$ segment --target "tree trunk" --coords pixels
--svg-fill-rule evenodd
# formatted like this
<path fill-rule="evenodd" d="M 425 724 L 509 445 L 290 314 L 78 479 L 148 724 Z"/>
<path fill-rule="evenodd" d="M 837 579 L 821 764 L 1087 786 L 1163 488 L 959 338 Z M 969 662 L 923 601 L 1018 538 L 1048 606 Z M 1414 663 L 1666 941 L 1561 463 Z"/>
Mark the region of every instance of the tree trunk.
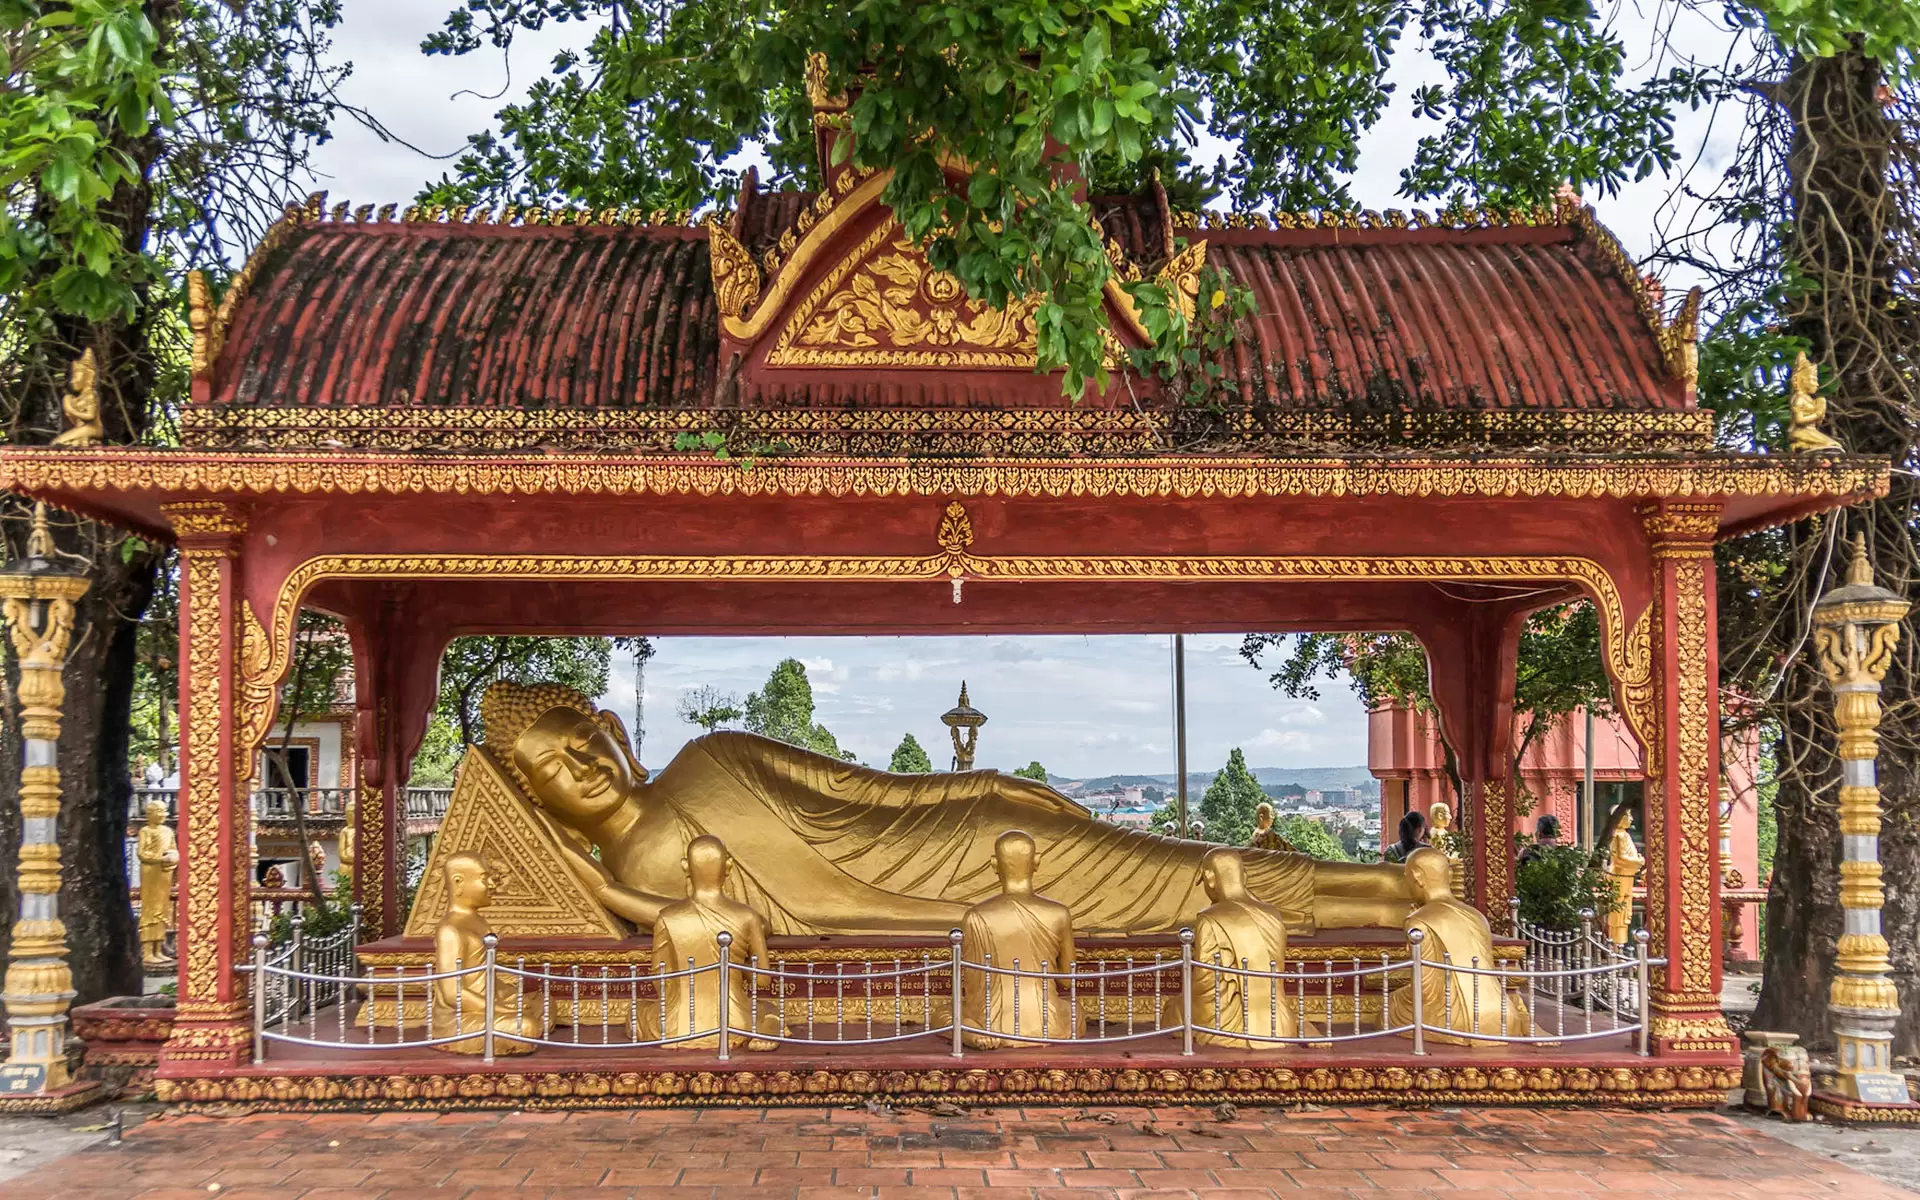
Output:
<path fill-rule="evenodd" d="M 1878 63 L 1857 53 L 1794 61 L 1780 96 L 1793 129 L 1788 157 L 1789 215 L 1784 256 L 1809 286 L 1788 301 L 1788 329 L 1807 340 L 1828 381 L 1828 431 L 1852 452 L 1888 456 L 1897 465 L 1889 497 L 1840 516 L 1808 522 L 1784 534 L 1788 587 L 1772 642 L 1780 653 L 1795 653 L 1769 712 L 1779 721 L 1778 847 L 1769 898 L 1764 983 L 1754 1027 L 1797 1032 L 1808 1044 L 1831 1045 L 1826 999 L 1843 918 L 1839 900 L 1838 764 L 1831 691 L 1810 661 L 1807 638 L 1810 605 L 1843 577 L 1845 535 L 1866 531 L 1878 582 L 1906 596 L 1914 595 L 1916 551 L 1912 518 L 1920 490 L 1900 468 L 1911 461 L 1920 387 L 1912 366 L 1920 328 L 1912 299 L 1897 287 L 1904 244 L 1911 238 L 1920 203 L 1892 168 L 1902 131 L 1890 109 Z M 1900 1056 L 1920 1051 L 1920 786 L 1920 709 L 1916 705 L 1914 638 L 1907 636 L 1884 683 L 1880 775 L 1887 817 L 1879 845 L 1887 889 L 1882 921 L 1904 1010 L 1893 1049 Z"/>

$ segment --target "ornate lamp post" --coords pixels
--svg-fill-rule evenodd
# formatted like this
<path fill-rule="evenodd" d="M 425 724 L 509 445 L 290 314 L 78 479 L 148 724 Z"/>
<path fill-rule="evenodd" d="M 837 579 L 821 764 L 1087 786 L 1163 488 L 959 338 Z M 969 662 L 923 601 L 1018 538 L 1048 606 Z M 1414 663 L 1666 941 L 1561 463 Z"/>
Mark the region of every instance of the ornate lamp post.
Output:
<path fill-rule="evenodd" d="M 4 999 L 11 1042 L 8 1060 L 0 1070 L 0 1110 L 60 1111 L 87 1100 L 97 1085 L 72 1081 L 66 1061 L 67 1013 L 74 995 L 65 927 L 58 910 L 62 866 L 56 833 L 62 793 L 57 754 L 64 698 L 63 669 L 75 616 L 75 602 L 89 589 L 90 581 L 58 564 L 43 502 L 35 508 L 25 556 L 0 568 L 0 596 L 8 639 L 20 662 L 19 700 L 25 750 L 20 786 L 22 834 L 18 871 L 20 913 L 12 931 L 10 959 L 4 978 Z"/>
<path fill-rule="evenodd" d="M 1881 722 L 1880 683 L 1890 664 L 1909 602 L 1874 583 L 1863 535 L 1857 535 L 1845 584 L 1828 592 L 1813 607 L 1814 647 L 1818 662 L 1833 688 L 1841 765 L 1840 826 L 1843 842 L 1840 895 L 1845 914 L 1844 932 L 1839 941 L 1829 1003 L 1838 1049 L 1838 1086 L 1848 1099 L 1905 1105 L 1909 1098 L 1903 1079 L 1891 1070 L 1890 1047 L 1900 1008 L 1880 923 L 1884 895 L 1878 845 L 1881 817 L 1876 768 L 1878 729 Z"/>
<path fill-rule="evenodd" d="M 963 680 L 957 705 L 942 715 L 941 720 L 950 730 L 954 751 L 954 770 L 963 771 L 973 769 L 979 727 L 985 724 L 988 718 L 970 705 L 966 685 Z M 963 740 L 962 729 L 967 732 Z"/>

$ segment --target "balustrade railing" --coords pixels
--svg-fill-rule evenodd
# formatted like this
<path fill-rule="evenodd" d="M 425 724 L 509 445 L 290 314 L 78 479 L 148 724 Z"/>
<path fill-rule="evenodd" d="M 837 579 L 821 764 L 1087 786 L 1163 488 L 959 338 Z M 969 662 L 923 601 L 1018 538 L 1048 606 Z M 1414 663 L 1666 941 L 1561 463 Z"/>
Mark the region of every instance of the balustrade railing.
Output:
<path fill-rule="evenodd" d="M 361 971 L 352 956 L 351 934 L 326 948 L 273 947 L 265 934 L 255 936 L 253 961 L 237 968 L 254 979 L 254 1061 L 264 1062 L 271 1042 L 368 1053 L 466 1042 L 490 1062 L 497 1053 L 526 1053 L 541 1048 L 601 1050 L 701 1046 L 728 1060 L 741 1040 L 800 1046 L 869 1046 L 923 1039 L 944 1042 L 956 1059 L 971 1045 L 1094 1045 L 1179 1037 L 1182 1054 L 1194 1054 L 1196 1039 L 1242 1046 L 1305 1047 L 1405 1036 L 1415 1055 L 1426 1055 L 1428 1041 L 1545 1046 L 1625 1035 L 1640 1055 L 1648 1053 L 1648 974 L 1653 965 L 1645 932 L 1636 933 L 1632 956 L 1533 959 L 1515 965 L 1434 957 L 1416 929 L 1403 955 L 1336 963 L 1255 965 L 1196 960 L 1191 930 L 1180 931 L 1180 957 L 1031 966 L 970 959 L 957 929 L 946 954 L 832 965 L 734 958 L 731 940 L 721 933 L 717 961 L 674 969 L 596 968 L 501 960 L 494 936 L 483 938 L 483 961 L 446 970 L 398 967 Z M 1499 1032 L 1490 1031 L 1481 980 L 1493 980 Z M 1201 1008 L 1214 1016 L 1238 1010 L 1237 1026 L 1196 1015 Z M 1290 1004 L 1293 1032 L 1282 1033 L 1281 1006 Z M 1263 999 L 1263 1015 L 1247 999 Z"/>
<path fill-rule="evenodd" d="M 250 800 L 251 810 L 256 819 L 271 822 L 291 822 L 298 807 L 306 817 L 318 819 L 338 819 L 343 817 L 347 803 L 354 798 L 355 788 L 267 788 L 254 791 Z M 453 791 L 449 788 L 407 788 L 404 803 L 404 818 L 411 821 L 439 820 L 445 818 Z M 177 820 L 179 788 L 135 787 L 129 805 L 129 823 L 136 825 L 144 821 L 147 802 L 158 799 L 165 807 L 168 821 Z"/>

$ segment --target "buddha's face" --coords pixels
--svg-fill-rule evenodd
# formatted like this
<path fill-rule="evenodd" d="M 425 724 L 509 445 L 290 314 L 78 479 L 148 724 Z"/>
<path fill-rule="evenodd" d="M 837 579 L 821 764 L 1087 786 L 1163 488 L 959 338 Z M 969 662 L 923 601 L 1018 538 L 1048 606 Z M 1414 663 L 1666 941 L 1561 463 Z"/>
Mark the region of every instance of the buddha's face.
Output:
<path fill-rule="evenodd" d="M 588 716 L 569 709 L 556 709 L 544 715 L 523 733 L 515 744 L 515 760 L 542 805 L 560 819 L 589 823 L 609 816 L 624 806 L 635 783 L 626 757 L 609 731 Z"/>

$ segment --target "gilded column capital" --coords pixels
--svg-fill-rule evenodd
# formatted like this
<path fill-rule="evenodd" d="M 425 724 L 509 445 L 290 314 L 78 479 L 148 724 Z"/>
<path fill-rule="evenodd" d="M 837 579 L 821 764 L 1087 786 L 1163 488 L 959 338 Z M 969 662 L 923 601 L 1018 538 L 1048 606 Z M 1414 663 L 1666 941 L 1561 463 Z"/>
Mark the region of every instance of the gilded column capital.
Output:
<path fill-rule="evenodd" d="M 1661 502 L 1641 504 L 1636 510 L 1650 540 L 1654 557 L 1705 557 L 1711 555 L 1713 543 L 1718 536 L 1722 506 L 1716 502 Z"/>
<path fill-rule="evenodd" d="M 226 549 L 232 539 L 244 533 L 247 527 L 245 510 L 238 505 L 216 500 L 192 500 L 161 505 L 161 510 L 171 523 L 183 551 Z"/>

